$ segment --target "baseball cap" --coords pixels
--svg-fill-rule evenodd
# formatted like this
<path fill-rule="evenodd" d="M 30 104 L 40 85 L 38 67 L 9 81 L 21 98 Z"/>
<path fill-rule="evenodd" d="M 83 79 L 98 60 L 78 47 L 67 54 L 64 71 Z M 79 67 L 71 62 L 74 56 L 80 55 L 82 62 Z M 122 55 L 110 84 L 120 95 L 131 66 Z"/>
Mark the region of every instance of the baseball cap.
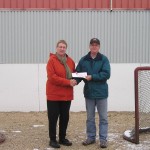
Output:
<path fill-rule="evenodd" d="M 90 40 L 90 44 L 96 43 L 96 44 L 100 45 L 100 43 L 99 39 L 95 38 L 93 38 Z"/>

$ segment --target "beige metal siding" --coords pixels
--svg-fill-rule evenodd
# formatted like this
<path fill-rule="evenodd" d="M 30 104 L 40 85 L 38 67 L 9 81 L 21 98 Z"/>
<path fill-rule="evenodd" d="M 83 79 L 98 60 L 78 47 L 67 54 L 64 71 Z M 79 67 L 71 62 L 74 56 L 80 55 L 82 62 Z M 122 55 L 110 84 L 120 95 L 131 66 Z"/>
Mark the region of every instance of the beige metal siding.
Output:
<path fill-rule="evenodd" d="M 60 39 L 65 39 L 68 43 L 68 53 L 77 63 L 81 57 L 88 52 L 89 40 L 93 37 L 98 37 L 101 41 L 101 52 L 107 55 L 112 63 L 150 63 L 150 41 L 149 43 L 150 35 L 150 11 L 96 11 L 88 10 L 84 11 L 78 10 L 80 11 L 0 11 L 0 63 L 46 63 L 50 52 L 55 52 L 55 48 L 56 42 Z"/>

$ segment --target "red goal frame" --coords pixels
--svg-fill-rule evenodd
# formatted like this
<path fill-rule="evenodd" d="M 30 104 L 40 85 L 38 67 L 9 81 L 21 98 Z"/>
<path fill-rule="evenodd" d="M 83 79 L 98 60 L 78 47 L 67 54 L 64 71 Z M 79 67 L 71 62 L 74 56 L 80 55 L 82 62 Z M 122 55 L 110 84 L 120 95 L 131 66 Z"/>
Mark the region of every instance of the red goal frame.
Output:
<path fill-rule="evenodd" d="M 145 132 L 150 131 L 150 127 L 144 128 L 139 128 L 139 89 L 138 84 L 139 80 L 138 75 L 139 71 L 149 70 L 150 72 L 150 67 L 148 66 L 144 66 L 146 67 L 137 67 L 134 71 L 134 86 L 135 102 L 135 126 L 133 130 L 129 130 L 125 131 L 124 133 L 123 136 L 124 139 L 133 143 L 138 144 L 139 144 L 139 135 L 141 132 Z M 125 132 L 128 134 L 126 135 L 125 136 Z M 131 136 L 126 136 L 129 135 Z"/>

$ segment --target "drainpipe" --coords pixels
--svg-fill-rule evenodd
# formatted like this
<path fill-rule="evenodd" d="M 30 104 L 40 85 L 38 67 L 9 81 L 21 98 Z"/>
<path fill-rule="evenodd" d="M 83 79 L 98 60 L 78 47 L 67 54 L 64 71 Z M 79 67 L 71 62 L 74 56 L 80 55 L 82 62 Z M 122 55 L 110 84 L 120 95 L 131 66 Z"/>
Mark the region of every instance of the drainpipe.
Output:
<path fill-rule="evenodd" d="M 110 0 L 110 11 L 114 10 L 113 9 L 112 6 L 112 1 L 114 0 Z"/>

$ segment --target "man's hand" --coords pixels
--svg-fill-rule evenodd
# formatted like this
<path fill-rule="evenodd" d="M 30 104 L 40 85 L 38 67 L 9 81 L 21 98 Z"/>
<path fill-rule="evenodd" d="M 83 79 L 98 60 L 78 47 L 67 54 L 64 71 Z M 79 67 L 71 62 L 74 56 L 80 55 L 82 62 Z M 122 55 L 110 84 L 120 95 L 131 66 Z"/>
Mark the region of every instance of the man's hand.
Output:
<path fill-rule="evenodd" d="M 87 75 L 85 79 L 88 81 L 89 81 L 93 78 L 92 77 L 91 75 Z"/>

